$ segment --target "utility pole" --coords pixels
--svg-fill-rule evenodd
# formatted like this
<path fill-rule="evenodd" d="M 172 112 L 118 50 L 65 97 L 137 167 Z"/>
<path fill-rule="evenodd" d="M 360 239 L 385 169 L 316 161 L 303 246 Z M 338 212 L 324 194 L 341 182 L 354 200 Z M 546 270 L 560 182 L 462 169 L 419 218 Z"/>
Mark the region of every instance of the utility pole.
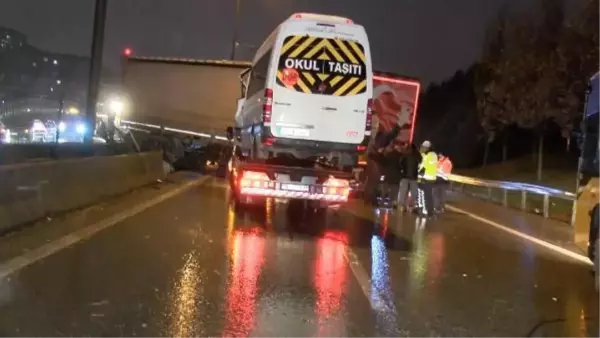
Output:
<path fill-rule="evenodd" d="M 231 61 L 235 60 L 236 48 L 237 47 L 238 33 L 239 20 L 240 12 L 240 0 L 235 0 L 234 26 L 234 30 L 233 35 L 232 42 Z"/>
<path fill-rule="evenodd" d="M 91 57 L 88 82 L 88 91 L 87 95 L 85 116 L 87 129 L 84 138 L 84 143 L 92 143 L 96 124 L 96 109 L 102 66 L 102 59 L 105 25 L 107 6 L 107 0 L 96 0 L 94 18 L 93 34 L 91 48 Z"/>

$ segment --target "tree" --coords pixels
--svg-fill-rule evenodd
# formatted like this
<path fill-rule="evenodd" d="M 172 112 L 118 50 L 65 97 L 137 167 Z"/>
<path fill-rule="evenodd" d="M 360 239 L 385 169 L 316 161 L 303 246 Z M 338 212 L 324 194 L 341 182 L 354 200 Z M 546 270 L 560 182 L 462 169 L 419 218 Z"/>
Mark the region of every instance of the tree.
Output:
<path fill-rule="evenodd" d="M 563 0 L 541 0 L 540 5 L 543 14 L 541 22 L 538 26 L 530 15 L 511 15 L 509 24 L 505 22 L 502 32 L 502 51 L 492 68 L 492 75 L 484 89 L 487 98 L 483 121 L 492 121 L 496 125 L 505 126 L 514 123 L 521 127 L 534 130 L 537 136 L 538 179 L 541 179 L 541 172 L 543 160 L 543 153 L 544 135 L 548 123 L 559 114 L 558 94 L 562 87 L 559 74 L 559 64 L 556 50 L 558 46 L 564 19 Z M 490 101 L 493 102 L 492 109 L 488 109 Z"/>
<path fill-rule="evenodd" d="M 498 135 L 504 135 L 503 132 L 507 125 L 512 123 L 511 113 L 507 108 L 507 100 L 509 96 L 505 73 L 507 62 L 506 36 L 509 16 L 505 6 L 499 13 L 495 20 L 491 23 L 486 32 L 483 48 L 482 59 L 475 72 L 475 80 L 474 93 L 476 98 L 478 115 L 481 126 L 484 132 L 485 147 L 484 152 L 483 163 L 484 167 L 488 162 L 490 144 L 495 140 Z M 506 160 L 506 140 L 503 139 L 503 160 Z"/>
<path fill-rule="evenodd" d="M 560 106 L 557 101 L 564 84 L 561 80 L 557 51 L 564 21 L 564 5 L 563 0 L 541 0 L 540 5 L 542 13 L 541 24 L 524 31 L 519 40 L 523 52 L 529 50 L 529 57 L 522 58 L 521 78 L 519 82 L 529 87 L 528 93 L 521 93 L 520 97 L 522 112 L 518 117 L 517 122 L 519 126 L 532 129 L 536 134 L 537 142 L 537 161 L 537 171 L 536 175 L 538 180 L 542 179 L 544 144 L 544 138 L 548 125 L 560 113 Z"/>

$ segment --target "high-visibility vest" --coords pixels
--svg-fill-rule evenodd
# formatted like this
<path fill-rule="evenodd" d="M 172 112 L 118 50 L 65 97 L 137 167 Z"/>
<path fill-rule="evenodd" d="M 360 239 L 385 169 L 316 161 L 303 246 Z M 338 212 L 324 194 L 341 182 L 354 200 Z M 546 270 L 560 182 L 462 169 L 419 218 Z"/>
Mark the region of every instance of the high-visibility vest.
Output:
<path fill-rule="evenodd" d="M 447 181 L 452 170 L 452 163 L 448 157 L 443 157 L 439 159 L 437 172 L 437 176 Z"/>
<path fill-rule="evenodd" d="M 419 166 L 419 171 L 424 169 L 424 173 L 418 177 L 423 179 L 432 181 L 436 180 L 437 174 L 437 170 L 438 162 L 437 155 L 432 151 L 422 154 L 422 160 Z"/>

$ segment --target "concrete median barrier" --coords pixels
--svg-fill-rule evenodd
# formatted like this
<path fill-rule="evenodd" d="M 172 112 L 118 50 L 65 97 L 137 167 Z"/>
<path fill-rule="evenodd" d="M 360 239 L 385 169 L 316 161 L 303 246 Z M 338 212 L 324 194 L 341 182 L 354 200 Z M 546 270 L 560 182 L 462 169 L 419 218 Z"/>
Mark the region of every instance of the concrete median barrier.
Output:
<path fill-rule="evenodd" d="M 0 165 L 8 165 L 27 162 L 51 160 L 63 160 L 96 156 L 110 156 L 134 153 L 134 149 L 128 144 L 92 144 L 70 143 L 62 144 L 0 144 Z"/>
<path fill-rule="evenodd" d="M 151 183 L 165 176 L 161 152 L 147 152 L 143 153 L 112 156 L 102 156 L 56 161 L 47 161 L 0 166 L 0 233 L 12 230 L 20 225 L 32 222 L 52 214 L 66 211 L 90 205 L 103 199 L 125 193 L 131 190 Z"/>

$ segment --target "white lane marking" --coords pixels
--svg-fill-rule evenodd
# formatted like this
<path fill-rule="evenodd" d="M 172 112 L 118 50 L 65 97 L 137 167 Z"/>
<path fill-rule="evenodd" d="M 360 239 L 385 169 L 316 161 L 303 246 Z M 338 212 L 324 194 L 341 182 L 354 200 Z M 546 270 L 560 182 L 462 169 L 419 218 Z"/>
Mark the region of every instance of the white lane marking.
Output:
<path fill-rule="evenodd" d="M 451 205 L 447 205 L 447 208 L 453 211 L 461 213 L 481 222 L 489 225 L 513 235 L 536 244 L 550 250 L 586 264 L 589 265 L 593 265 L 589 258 L 585 256 L 566 249 L 559 246 L 529 235 L 518 231 L 496 222 L 457 207 Z"/>
<path fill-rule="evenodd" d="M 28 266 L 68 247 L 80 241 L 91 237 L 102 230 L 117 224 L 150 208 L 179 194 L 193 187 L 201 184 L 209 178 L 209 176 L 203 176 L 167 192 L 152 199 L 139 204 L 127 210 L 117 214 L 91 225 L 85 227 L 41 246 L 22 255 L 13 258 L 5 262 L 0 264 L 0 279 L 4 278 Z"/>
<path fill-rule="evenodd" d="M 371 281 L 367 272 L 360 262 L 355 252 L 348 246 L 347 251 L 344 255 L 346 260 L 350 267 L 351 271 L 356 279 L 362 291 L 369 302 L 371 309 L 375 309 L 371 295 L 370 288 L 371 290 Z"/>

